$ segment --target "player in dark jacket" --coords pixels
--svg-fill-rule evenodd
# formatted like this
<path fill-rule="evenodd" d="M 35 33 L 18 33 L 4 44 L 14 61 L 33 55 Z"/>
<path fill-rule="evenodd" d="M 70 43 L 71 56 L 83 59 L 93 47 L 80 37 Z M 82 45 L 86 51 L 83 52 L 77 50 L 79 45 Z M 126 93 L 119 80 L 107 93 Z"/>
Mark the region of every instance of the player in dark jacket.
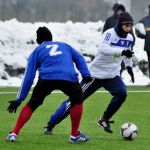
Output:
<path fill-rule="evenodd" d="M 146 51 L 148 59 L 149 73 L 149 79 L 150 77 L 150 4 L 149 7 L 149 15 L 141 19 L 139 22 L 135 27 L 136 30 L 135 30 L 138 37 L 144 39 L 145 41 L 144 50 Z M 150 86 L 150 84 L 147 85 Z"/>
<path fill-rule="evenodd" d="M 84 59 L 76 50 L 69 45 L 61 42 L 52 42 L 52 35 L 48 28 L 44 27 L 39 27 L 37 31 L 37 42 L 39 45 L 31 54 L 28 60 L 28 64 L 26 69 L 23 82 L 17 96 L 16 100 L 10 102 L 10 104 L 7 110 L 11 113 L 16 112 L 17 108 L 26 97 L 28 94 L 34 79 L 36 71 L 39 70 L 39 78 L 37 83 L 33 90 L 32 96 L 29 101 L 22 109 L 19 116 L 15 126 L 8 135 L 7 140 L 12 142 L 15 141 L 20 130 L 24 125 L 30 118 L 32 114 L 43 102 L 45 97 L 50 94 L 53 90 L 58 89 L 64 92 L 67 96 L 71 97 L 71 105 L 73 106 L 70 110 L 70 115 L 72 124 L 71 135 L 69 141 L 73 143 L 80 142 L 85 142 L 90 139 L 84 135 L 78 130 L 82 114 L 83 104 L 82 106 L 83 97 L 82 90 L 78 81 L 77 74 L 74 67 L 74 62 L 80 72 L 84 81 L 88 82 L 93 79 L 89 76 L 91 76 Z"/>
<path fill-rule="evenodd" d="M 113 8 L 114 14 L 110 17 L 106 19 L 103 29 L 103 33 L 104 32 L 109 29 L 114 27 L 116 25 L 118 17 L 122 12 L 125 12 L 125 7 L 121 4 L 115 3 L 117 4 L 114 4 Z"/>

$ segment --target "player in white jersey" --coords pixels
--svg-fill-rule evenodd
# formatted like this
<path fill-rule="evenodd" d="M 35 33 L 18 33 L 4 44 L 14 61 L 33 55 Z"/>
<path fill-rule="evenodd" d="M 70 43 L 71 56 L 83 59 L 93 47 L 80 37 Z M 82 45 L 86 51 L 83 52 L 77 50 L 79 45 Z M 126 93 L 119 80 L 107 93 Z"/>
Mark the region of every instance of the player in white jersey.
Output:
<path fill-rule="evenodd" d="M 120 75 L 121 64 L 122 60 L 125 62 L 125 65 L 131 77 L 133 83 L 134 81 L 134 75 L 132 71 L 132 58 L 133 52 L 130 50 L 133 42 L 133 38 L 131 34 L 129 33 L 132 29 L 133 24 L 133 20 L 130 14 L 126 12 L 125 13 L 121 13 L 121 14 L 118 19 L 117 25 L 113 28 L 109 29 L 103 33 L 102 37 L 102 41 L 98 51 L 98 53 L 95 58 L 90 65 L 89 69 L 93 78 L 91 82 L 87 84 L 83 81 L 81 81 L 80 86 L 81 84 L 84 95 L 84 100 L 91 95 L 98 89 L 102 87 L 104 87 L 113 96 L 108 106 L 104 112 L 104 113 L 98 122 L 98 126 L 103 128 L 106 132 L 110 133 L 114 133 L 113 132 L 110 126 L 110 119 L 119 109 L 121 107 L 127 96 L 127 94 L 126 87 L 121 78 Z M 55 125 L 62 121 L 66 116 L 68 116 L 70 108 L 70 99 L 66 99 L 68 100 L 64 101 L 54 114 L 51 116 L 49 121 L 46 127 L 45 128 L 45 132 L 46 134 L 50 134 Z"/>

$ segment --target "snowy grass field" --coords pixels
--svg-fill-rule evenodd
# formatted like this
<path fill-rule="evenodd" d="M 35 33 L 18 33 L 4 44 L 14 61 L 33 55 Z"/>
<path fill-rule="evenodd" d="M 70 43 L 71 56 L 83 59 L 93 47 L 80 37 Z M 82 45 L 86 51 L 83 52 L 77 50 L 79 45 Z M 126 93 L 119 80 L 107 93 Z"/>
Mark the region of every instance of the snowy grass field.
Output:
<path fill-rule="evenodd" d="M 128 97 L 126 101 L 118 113 L 112 118 L 116 122 L 112 127 L 115 133 L 111 134 L 106 133 L 96 125 L 99 118 L 102 114 L 110 100 L 111 96 L 110 94 L 102 91 L 94 93 L 91 97 L 86 100 L 84 107 L 84 111 L 80 128 L 83 133 L 91 137 L 90 141 L 86 143 L 80 144 L 71 144 L 67 141 L 70 134 L 70 119 L 69 117 L 66 119 L 54 129 L 54 134 L 49 136 L 43 134 L 43 128 L 46 124 L 50 116 L 56 109 L 66 97 L 66 96 L 61 93 L 54 93 L 49 96 L 45 99 L 44 104 L 35 112 L 30 120 L 24 127 L 21 131 L 16 143 L 11 143 L 6 141 L 7 132 L 8 133 L 15 123 L 19 113 L 20 109 L 30 96 L 26 99 L 18 110 L 16 114 L 9 114 L 6 110 L 8 106 L 8 101 L 14 99 L 15 99 L 18 88 L 0 88 L 0 150 L 56 150 L 119 150 L 149 150 L 150 136 L 149 137 L 150 129 L 149 125 L 150 121 L 150 88 L 142 87 L 128 87 Z M 136 124 L 139 130 L 138 138 L 133 141 L 127 141 L 123 140 L 120 136 L 119 130 L 121 125 L 126 122 L 132 122 Z"/>

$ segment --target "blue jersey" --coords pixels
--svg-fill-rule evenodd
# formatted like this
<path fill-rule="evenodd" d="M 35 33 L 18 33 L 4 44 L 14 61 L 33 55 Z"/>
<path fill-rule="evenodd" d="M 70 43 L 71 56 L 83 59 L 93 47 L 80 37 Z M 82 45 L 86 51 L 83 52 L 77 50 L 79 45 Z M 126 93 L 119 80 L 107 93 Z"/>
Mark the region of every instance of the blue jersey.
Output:
<path fill-rule="evenodd" d="M 49 42 L 45 42 L 40 45 L 33 51 L 29 57 L 28 62 L 25 73 L 23 82 L 19 92 L 18 91 L 17 100 L 20 102 L 25 99 L 32 85 L 37 69 L 39 72 L 39 77 L 40 79 L 49 80 L 64 80 L 72 82 L 77 82 L 78 80 L 78 75 L 75 70 L 74 66 L 74 62 L 77 68 L 80 72 L 82 76 L 82 77 L 89 76 L 90 76 L 90 73 L 88 69 L 84 59 L 82 55 L 81 55 L 74 49 L 70 46 L 64 43 L 60 42 L 53 42 L 47 41 Z"/>

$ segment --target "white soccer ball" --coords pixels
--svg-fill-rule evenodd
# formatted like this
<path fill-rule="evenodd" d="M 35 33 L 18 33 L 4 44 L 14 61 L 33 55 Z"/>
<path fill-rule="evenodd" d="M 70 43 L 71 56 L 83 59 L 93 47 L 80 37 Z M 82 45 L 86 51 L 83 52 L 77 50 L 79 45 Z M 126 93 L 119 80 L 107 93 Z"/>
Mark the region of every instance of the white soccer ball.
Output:
<path fill-rule="evenodd" d="M 137 137 L 138 133 L 138 130 L 137 126 L 133 123 L 125 123 L 121 126 L 120 131 L 120 133 L 122 137 L 123 138 L 127 140 L 133 140 Z"/>

